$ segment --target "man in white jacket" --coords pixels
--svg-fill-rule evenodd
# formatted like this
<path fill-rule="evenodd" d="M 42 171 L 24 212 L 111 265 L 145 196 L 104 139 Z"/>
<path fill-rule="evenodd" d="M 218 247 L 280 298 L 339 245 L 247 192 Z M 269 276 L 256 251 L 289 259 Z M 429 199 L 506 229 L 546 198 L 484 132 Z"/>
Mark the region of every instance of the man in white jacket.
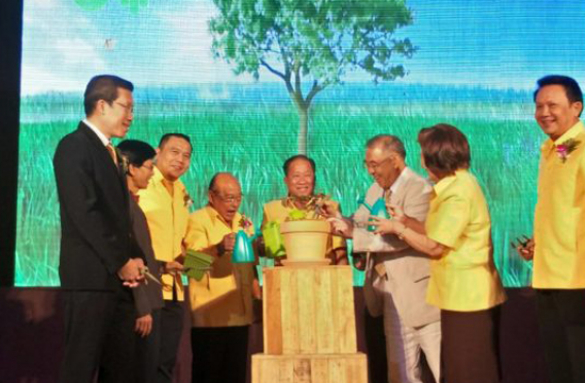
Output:
<path fill-rule="evenodd" d="M 441 335 L 439 310 L 427 304 L 425 299 L 429 276 L 430 259 L 416 251 L 395 235 L 380 236 L 367 230 L 370 211 L 363 205 L 354 214 L 351 219 L 338 217 L 332 220 L 335 228 L 343 235 L 354 240 L 354 252 L 363 252 L 367 254 L 365 274 L 364 295 L 369 313 L 373 316 L 383 315 L 386 341 L 389 383 L 421 383 L 421 352 L 423 352 L 436 382 L 440 380 L 440 349 Z M 404 145 L 397 137 L 389 135 L 378 135 L 369 140 L 366 145 L 365 166 L 375 181 L 368 190 L 365 202 L 371 206 L 381 197 L 386 203 L 400 208 L 408 218 L 424 222 L 428 211 L 432 187 L 427 181 L 406 166 Z"/>

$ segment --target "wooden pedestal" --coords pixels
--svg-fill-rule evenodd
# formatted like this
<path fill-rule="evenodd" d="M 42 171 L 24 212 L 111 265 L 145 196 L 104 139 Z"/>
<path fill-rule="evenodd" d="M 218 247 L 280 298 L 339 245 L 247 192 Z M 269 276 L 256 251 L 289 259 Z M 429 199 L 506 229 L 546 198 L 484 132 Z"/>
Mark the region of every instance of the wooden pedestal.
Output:
<path fill-rule="evenodd" d="M 367 383 L 367 362 L 365 354 L 357 352 L 356 330 L 351 266 L 288 266 L 264 269 L 263 307 L 264 327 L 264 354 L 257 354 L 252 357 L 252 383 L 294 382 L 313 383 Z"/>
<path fill-rule="evenodd" d="M 263 306 L 264 328 L 264 353 L 271 355 L 355 353 L 357 349 L 352 280 L 352 272 L 350 266 L 319 266 L 317 267 L 281 267 L 264 270 Z"/>
<path fill-rule="evenodd" d="M 346 355 L 338 354 L 326 355 L 273 355 L 257 354 L 252 356 L 252 383 L 259 383 L 367 383 L 367 360 L 365 354 L 360 353 Z"/>

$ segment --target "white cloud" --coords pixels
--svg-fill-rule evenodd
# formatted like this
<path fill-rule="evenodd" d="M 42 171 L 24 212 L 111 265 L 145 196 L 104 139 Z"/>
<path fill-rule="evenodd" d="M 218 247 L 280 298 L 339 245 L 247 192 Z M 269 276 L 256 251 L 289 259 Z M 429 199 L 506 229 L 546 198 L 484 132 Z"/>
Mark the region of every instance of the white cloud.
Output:
<path fill-rule="evenodd" d="M 58 0 L 26 0 L 25 3 L 28 7 L 29 6 L 33 7 L 38 10 L 54 8 L 58 3 Z"/>
<path fill-rule="evenodd" d="M 221 59 L 214 59 L 211 50 L 212 38 L 208 30 L 208 21 L 218 12 L 210 1 L 196 1 L 191 6 L 183 8 L 177 13 L 176 8 L 171 11 L 161 11 L 156 15 L 164 26 L 164 32 L 172 46 L 165 50 L 162 67 L 170 66 L 177 70 L 172 73 L 167 73 L 168 77 L 159 79 L 162 81 L 200 83 L 255 82 L 252 76 L 245 74 L 237 76 L 233 74 L 232 67 Z"/>
<path fill-rule="evenodd" d="M 58 90 L 68 91 L 73 90 L 83 89 L 88 79 L 96 73 L 106 69 L 106 64 L 100 51 L 103 47 L 104 42 L 99 36 L 99 32 L 92 21 L 86 16 L 74 4 L 53 0 L 25 1 L 23 32 L 23 49 L 21 91 L 23 95 Z M 77 31 L 84 31 L 83 35 Z"/>
<path fill-rule="evenodd" d="M 41 68 L 33 66 L 23 66 L 22 70 L 21 95 L 32 95 L 55 90 L 55 84 L 59 84 L 59 91 L 70 92 L 68 91 L 82 92 L 85 87 L 87 80 L 84 81 L 72 79 L 68 76 L 55 73 L 51 68 L 43 67 Z"/>
<path fill-rule="evenodd" d="M 204 84 L 206 85 L 201 85 L 197 87 L 197 96 L 199 99 L 212 100 L 230 100 L 231 96 L 227 86 L 224 84 L 219 87 L 215 86 L 212 84 Z"/>
<path fill-rule="evenodd" d="M 54 46 L 55 54 L 59 56 L 65 66 L 70 67 L 78 67 L 91 63 L 91 65 L 99 71 L 105 69 L 105 64 L 101 57 L 96 50 L 96 45 L 103 44 L 102 40 L 90 42 L 78 37 L 73 38 L 62 38 L 55 41 Z"/>

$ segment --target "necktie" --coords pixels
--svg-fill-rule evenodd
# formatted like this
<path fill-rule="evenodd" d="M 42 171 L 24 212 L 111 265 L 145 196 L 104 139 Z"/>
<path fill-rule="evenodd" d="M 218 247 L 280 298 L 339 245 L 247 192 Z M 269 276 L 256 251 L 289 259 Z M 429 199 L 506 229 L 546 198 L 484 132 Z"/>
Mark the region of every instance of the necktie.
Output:
<path fill-rule="evenodd" d="M 118 164 L 118 160 L 116 152 L 112 144 L 110 143 L 107 144 L 106 147 L 112 159 L 117 166 Z"/>
<path fill-rule="evenodd" d="M 388 206 L 390 204 L 392 192 L 391 189 L 386 189 L 388 190 L 384 190 L 383 198 L 386 205 Z"/>

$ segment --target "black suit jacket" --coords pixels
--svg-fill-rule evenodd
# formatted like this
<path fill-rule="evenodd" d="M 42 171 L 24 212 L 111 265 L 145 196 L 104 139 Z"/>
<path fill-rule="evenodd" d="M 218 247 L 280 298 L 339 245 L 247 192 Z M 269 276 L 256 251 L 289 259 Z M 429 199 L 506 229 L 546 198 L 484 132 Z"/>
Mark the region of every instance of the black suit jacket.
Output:
<path fill-rule="evenodd" d="M 129 212 L 128 195 L 125 177 L 120 168 L 115 165 L 108 151 L 98 137 L 88 126 L 81 122 L 77 130 L 64 137 L 59 143 L 53 160 L 60 206 L 61 226 L 61 246 L 59 272 L 62 288 L 77 290 L 113 290 L 122 284 L 116 273 L 131 257 L 142 257 L 132 236 Z"/>

